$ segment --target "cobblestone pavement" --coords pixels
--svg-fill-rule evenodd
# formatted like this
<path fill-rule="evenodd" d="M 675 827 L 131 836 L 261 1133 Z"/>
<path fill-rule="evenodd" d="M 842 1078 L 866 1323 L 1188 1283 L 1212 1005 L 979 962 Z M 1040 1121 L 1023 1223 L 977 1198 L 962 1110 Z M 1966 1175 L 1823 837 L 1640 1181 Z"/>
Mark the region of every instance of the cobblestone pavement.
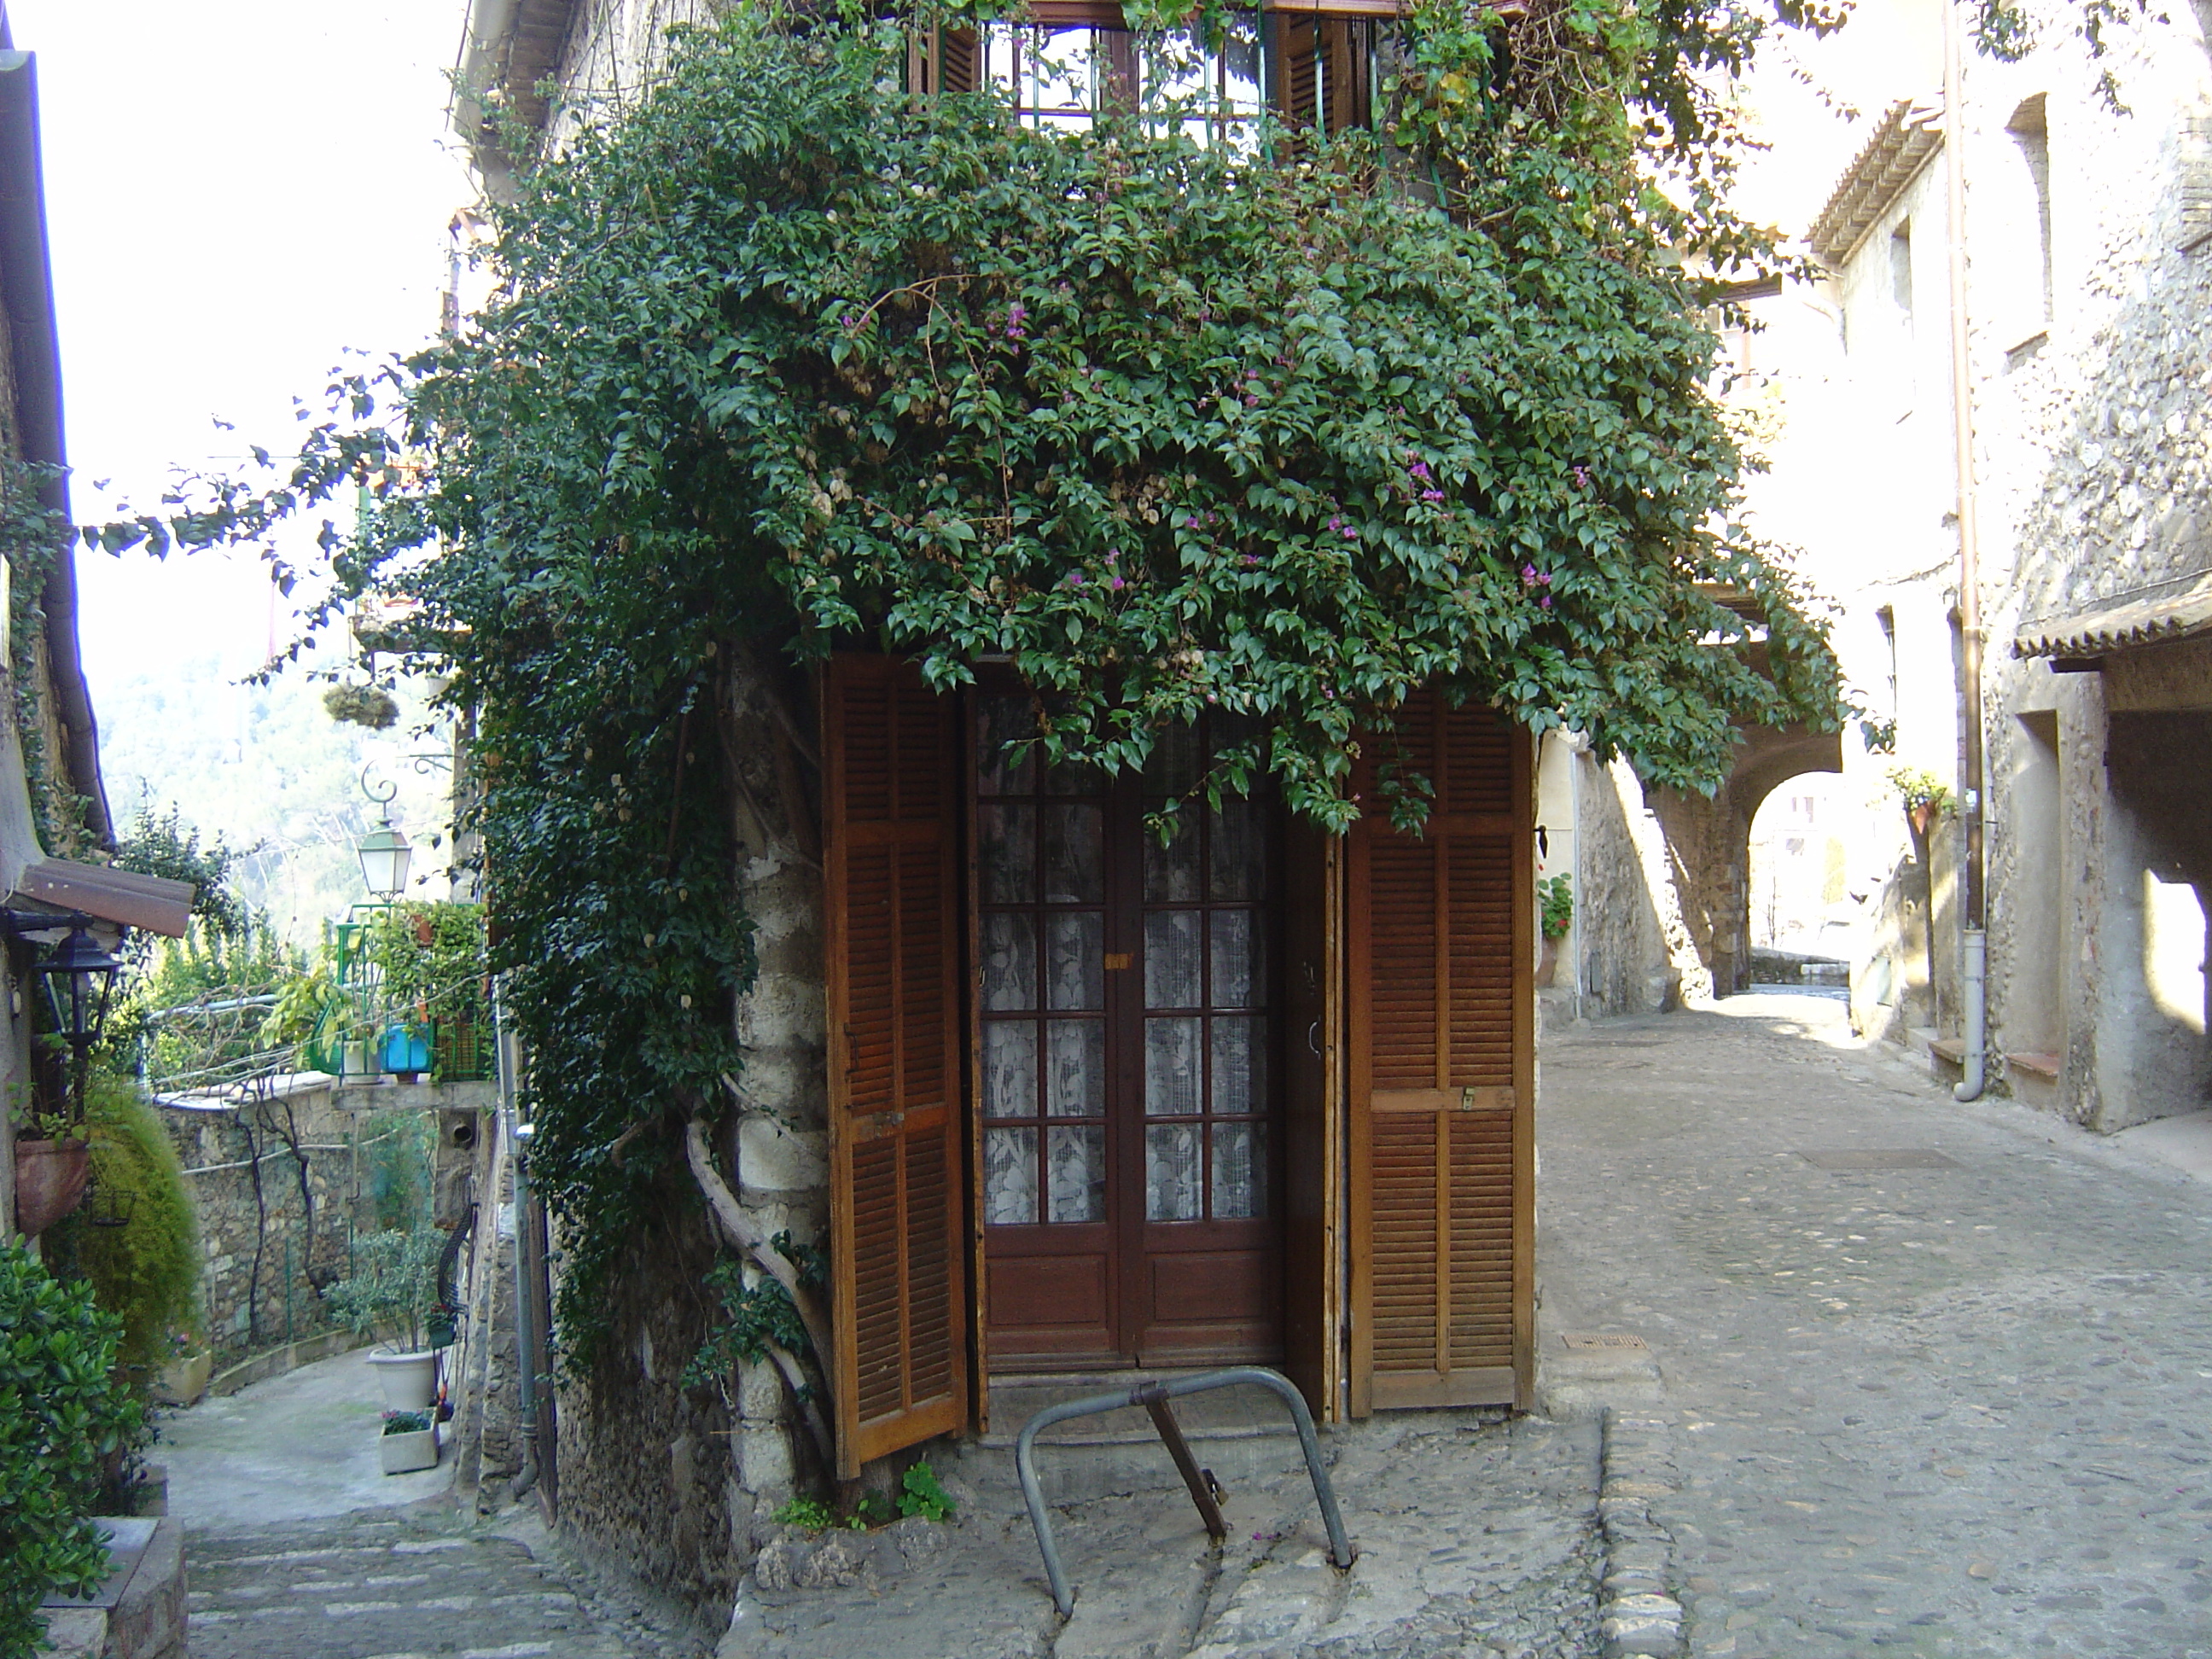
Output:
<path fill-rule="evenodd" d="M 1596 1653 L 1595 1491 L 1597 1427 L 1462 1413 L 1398 1414 L 1325 1436 L 1334 1484 L 1359 1560 L 1348 1575 L 1332 1569 L 1310 1483 L 1291 1442 L 1294 1472 L 1232 1483 L 1224 1504 L 1229 1544 L 1212 1552 L 1182 1488 L 1096 1498 L 1055 1510 L 1055 1537 L 1078 1600 L 1064 1628 L 1053 1610 L 1034 1535 L 1012 1482 L 945 1480 L 961 1512 L 949 1526 L 910 1519 L 872 1534 L 786 1535 L 769 1545 L 745 1585 L 719 1659 L 1582 1659 Z"/>
<path fill-rule="evenodd" d="M 2212 1188 L 2008 1101 L 1959 1105 L 1917 1073 L 1856 1044 L 1833 1001 L 1765 995 L 1731 999 L 1718 1009 L 1556 1032 L 1543 1048 L 1540 1269 L 1547 1342 L 1566 1332 L 1632 1332 L 1650 1342 L 1664 1377 L 1680 1487 L 1652 1506 L 1670 1533 L 1692 1653 L 1710 1656 L 1918 1654 L 1972 1659 L 2111 1654 L 2137 1659 L 2212 1654 Z"/>
<path fill-rule="evenodd" d="M 534 1523 L 498 1531 L 460 1528 L 442 1504 L 219 1531 L 191 1530 L 188 1543 L 191 1659 L 689 1659 L 712 1648 L 675 1613 L 586 1568 L 565 1550 L 550 1547 Z"/>

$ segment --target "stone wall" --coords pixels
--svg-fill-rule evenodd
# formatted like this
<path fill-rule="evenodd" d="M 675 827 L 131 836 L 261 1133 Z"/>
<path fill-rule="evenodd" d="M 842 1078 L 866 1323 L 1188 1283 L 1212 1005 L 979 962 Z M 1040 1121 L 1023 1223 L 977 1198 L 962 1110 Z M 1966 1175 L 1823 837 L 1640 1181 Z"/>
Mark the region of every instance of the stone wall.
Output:
<path fill-rule="evenodd" d="M 772 1528 L 769 1517 L 802 1482 L 823 1477 L 775 1368 L 746 1365 L 714 1388 L 684 1389 L 679 1378 L 720 1313 L 701 1282 L 719 1255 L 689 1175 L 672 1157 L 652 1224 L 635 1242 L 616 1294 L 617 1329 L 587 1376 L 563 1378 L 558 1397 L 562 1515 L 651 1580 L 697 1599 L 724 1597 Z M 787 1231 L 799 1243 L 823 1243 L 827 1226 L 825 1026 L 817 780 L 801 733 L 816 729 L 805 675 L 767 659 L 748 657 L 732 665 L 724 686 L 720 735 L 726 769 L 738 781 L 730 798 L 739 900 L 753 930 L 758 975 L 735 1015 L 745 1059 L 717 1152 L 740 1201 L 769 1237 Z"/>
<path fill-rule="evenodd" d="M 1586 753 L 1574 757 L 1579 771 L 1576 832 L 1577 942 L 1582 1013 L 1591 1019 L 1656 1012 L 1678 1006 L 1682 995 L 1683 968 L 1676 956 L 1690 944 L 1678 912 L 1662 913 L 1662 904 L 1672 909 L 1672 887 L 1667 880 L 1663 837 L 1644 804 L 1642 787 L 1625 760 L 1601 765 Z"/>

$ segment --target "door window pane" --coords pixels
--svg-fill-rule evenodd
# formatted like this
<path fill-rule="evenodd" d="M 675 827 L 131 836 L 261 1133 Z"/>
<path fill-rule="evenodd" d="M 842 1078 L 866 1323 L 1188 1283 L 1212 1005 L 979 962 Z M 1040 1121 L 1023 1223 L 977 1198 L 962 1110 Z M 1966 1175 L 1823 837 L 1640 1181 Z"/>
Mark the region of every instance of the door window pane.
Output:
<path fill-rule="evenodd" d="M 1144 876 L 1145 898 L 1147 902 L 1194 902 L 1200 898 L 1200 840 L 1196 813 L 1186 810 L 1172 819 L 1171 839 L 1164 846 L 1149 826 L 1144 833 Z"/>
<path fill-rule="evenodd" d="M 1091 1126 L 1054 1126 L 1048 1130 L 1048 1220 L 1055 1223 L 1087 1223 L 1104 1218 L 1105 1158 L 1103 1128 Z"/>
<path fill-rule="evenodd" d="M 1250 910 L 1214 911 L 1211 915 L 1210 1006 L 1218 1008 L 1245 1008 L 1264 1004 L 1258 917 Z"/>
<path fill-rule="evenodd" d="M 1156 732 L 1152 750 L 1143 770 L 1144 793 L 1149 795 L 1180 795 L 1194 788 L 1198 782 L 1201 764 L 1201 748 L 1196 727 L 1181 725 Z"/>
<path fill-rule="evenodd" d="M 1265 1125 L 1254 1122 L 1231 1122 L 1212 1125 L 1212 1148 L 1210 1214 L 1216 1219 L 1255 1218 L 1266 1212 Z"/>
<path fill-rule="evenodd" d="M 1042 809 L 1043 839 L 1043 898 L 1049 903 L 1102 903 L 1104 898 L 1103 863 L 1102 853 L 1103 808 L 1094 805 L 1051 805 Z"/>
<path fill-rule="evenodd" d="M 987 796 L 1029 793 L 1034 791 L 1035 749 L 1027 744 L 1010 754 L 1008 743 L 1031 736 L 1035 730 L 1030 706 L 1024 699 L 1012 697 L 987 697 L 980 700 L 977 708 L 977 765 L 979 793 Z"/>
<path fill-rule="evenodd" d="M 1148 1124 L 1146 1132 L 1146 1219 L 1150 1221 L 1189 1220 L 1200 1218 L 1200 1126 L 1194 1124 Z"/>
<path fill-rule="evenodd" d="M 981 1000 L 984 1009 L 997 1012 L 1032 1009 L 1037 1006 L 1036 945 L 1033 918 L 1029 915 L 986 914 L 981 919 L 979 931 L 981 961 Z"/>
<path fill-rule="evenodd" d="M 1147 1009 L 1186 1008 L 1201 1006 L 1200 935 L 1203 913 L 1193 909 L 1149 912 L 1145 918 L 1145 993 Z"/>
<path fill-rule="evenodd" d="M 1057 1010 L 1097 1010 L 1103 1007 L 1103 915 L 1097 911 L 1048 914 L 1046 921 L 1048 1006 Z"/>
<path fill-rule="evenodd" d="M 983 1088 L 985 1115 L 991 1118 L 1025 1118 L 1036 1116 L 1037 1027 L 1030 1020 L 988 1020 L 983 1026 Z"/>
<path fill-rule="evenodd" d="M 1046 1112 L 1052 1116 L 1103 1116 L 1105 1107 L 1105 1028 L 1103 1020 L 1053 1020 L 1047 1023 L 1046 1053 Z"/>
<path fill-rule="evenodd" d="M 1218 812 L 1210 814 L 1210 897 L 1216 902 L 1254 901 L 1264 896 L 1267 883 L 1267 842 L 1262 806 L 1249 800 L 1224 802 Z"/>
<path fill-rule="evenodd" d="M 1197 1115 L 1202 1105 L 1200 1040 L 1200 1018 L 1193 1016 L 1167 1018 L 1153 1018 L 1146 1019 L 1146 1111 L 1148 1117 Z"/>
<path fill-rule="evenodd" d="M 984 1135 L 986 1222 L 991 1224 L 1030 1224 L 1037 1221 L 1036 1158 L 1036 1129 L 1030 1127 L 988 1129 Z"/>
<path fill-rule="evenodd" d="M 1017 804 L 986 804 L 978 806 L 978 858 L 983 903 L 1026 903 L 1036 901 L 1037 871 L 1035 807 Z"/>
<path fill-rule="evenodd" d="M 1212 1110 L 1218 1115 L 1259 1114 L 1267 1109 L 1266 1020 L 1264 1017 L 1219 1016 L 1212 1020 Z"/>

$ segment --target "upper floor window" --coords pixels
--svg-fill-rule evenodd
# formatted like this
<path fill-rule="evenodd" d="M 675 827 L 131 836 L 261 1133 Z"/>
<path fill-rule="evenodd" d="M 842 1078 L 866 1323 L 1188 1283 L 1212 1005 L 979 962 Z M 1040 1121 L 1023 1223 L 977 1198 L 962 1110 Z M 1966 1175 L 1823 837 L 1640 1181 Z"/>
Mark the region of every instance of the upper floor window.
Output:
<path fill-rule="evenodd" d="M 1239 143 L 1267 108 L 1288 126 L 1334 132 L 1372 122 L 1389 21 L 1371 16 L 1256 9 L 1230 14 L 1218 42 L 1209 43 L 1194 29 L 1139 33 L 1123 27 L 1119 6 L 1042 0 L 1031 9 L 1036 21 L 934 29 L 918 39 L 909 64 L 909 84 L 922 91 L 966 91 L 988 83 L 1006 99 L 1021 123 L 1038 126 L 1081 127 L 1108 111 L 1138 111 L 1159 131 L 1176 125 L 1199 143 Z"/>

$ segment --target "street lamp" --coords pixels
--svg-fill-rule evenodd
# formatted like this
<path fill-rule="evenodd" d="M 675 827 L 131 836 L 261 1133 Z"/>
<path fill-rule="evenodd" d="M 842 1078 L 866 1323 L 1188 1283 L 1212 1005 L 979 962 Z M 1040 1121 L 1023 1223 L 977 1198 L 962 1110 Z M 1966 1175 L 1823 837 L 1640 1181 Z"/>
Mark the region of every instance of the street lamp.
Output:
<path fill-rule="evenodd" d="M 398 790 L 396 783 L 386 782 L 380 793 L 368 781 L 368 769 L 365 768 L 362 781 L 362 792 L 384 808 L 383 823 L 363 837 L 357 848 L 366 884 L 372 894 L 388 902 L 398 898 L 405 890 L 412 849 L 405 836 L 392 822 L 392 805 Z"/>
<path fill-rule="evenodd" d="M 43 983 L 57 1033 L 67 1041 L 80 1059 L 99 1042 L 121 964 L 94 939 L 83 917 L 71 918 L 70 934 L 46 958 L 35 963 L 33 970 Z"/>
<path fill-rule="evenodd" d="M 358 852 L 366 884 L 372 893 L 387 901 L 396 899 L 405 889 L 411 854 L 411 848 L 404 834 L 387 821 L 364 836 L 359 844 Z"/>
<path fill-rule="evenodd" d="M 83 1112 L 89 1051 L 100 1040 L 122 965 L 92 935 L 93 918 L 80 912 L 54 914 L 9 909 L 0 910 L 0 924 L 10 938 L 34 945 L 35 935 L 68 929 L 67 936 L 33 963 L 32 971 L 42 989 L 53 1032 L 71 1049 L 78 1115 Z"/>

